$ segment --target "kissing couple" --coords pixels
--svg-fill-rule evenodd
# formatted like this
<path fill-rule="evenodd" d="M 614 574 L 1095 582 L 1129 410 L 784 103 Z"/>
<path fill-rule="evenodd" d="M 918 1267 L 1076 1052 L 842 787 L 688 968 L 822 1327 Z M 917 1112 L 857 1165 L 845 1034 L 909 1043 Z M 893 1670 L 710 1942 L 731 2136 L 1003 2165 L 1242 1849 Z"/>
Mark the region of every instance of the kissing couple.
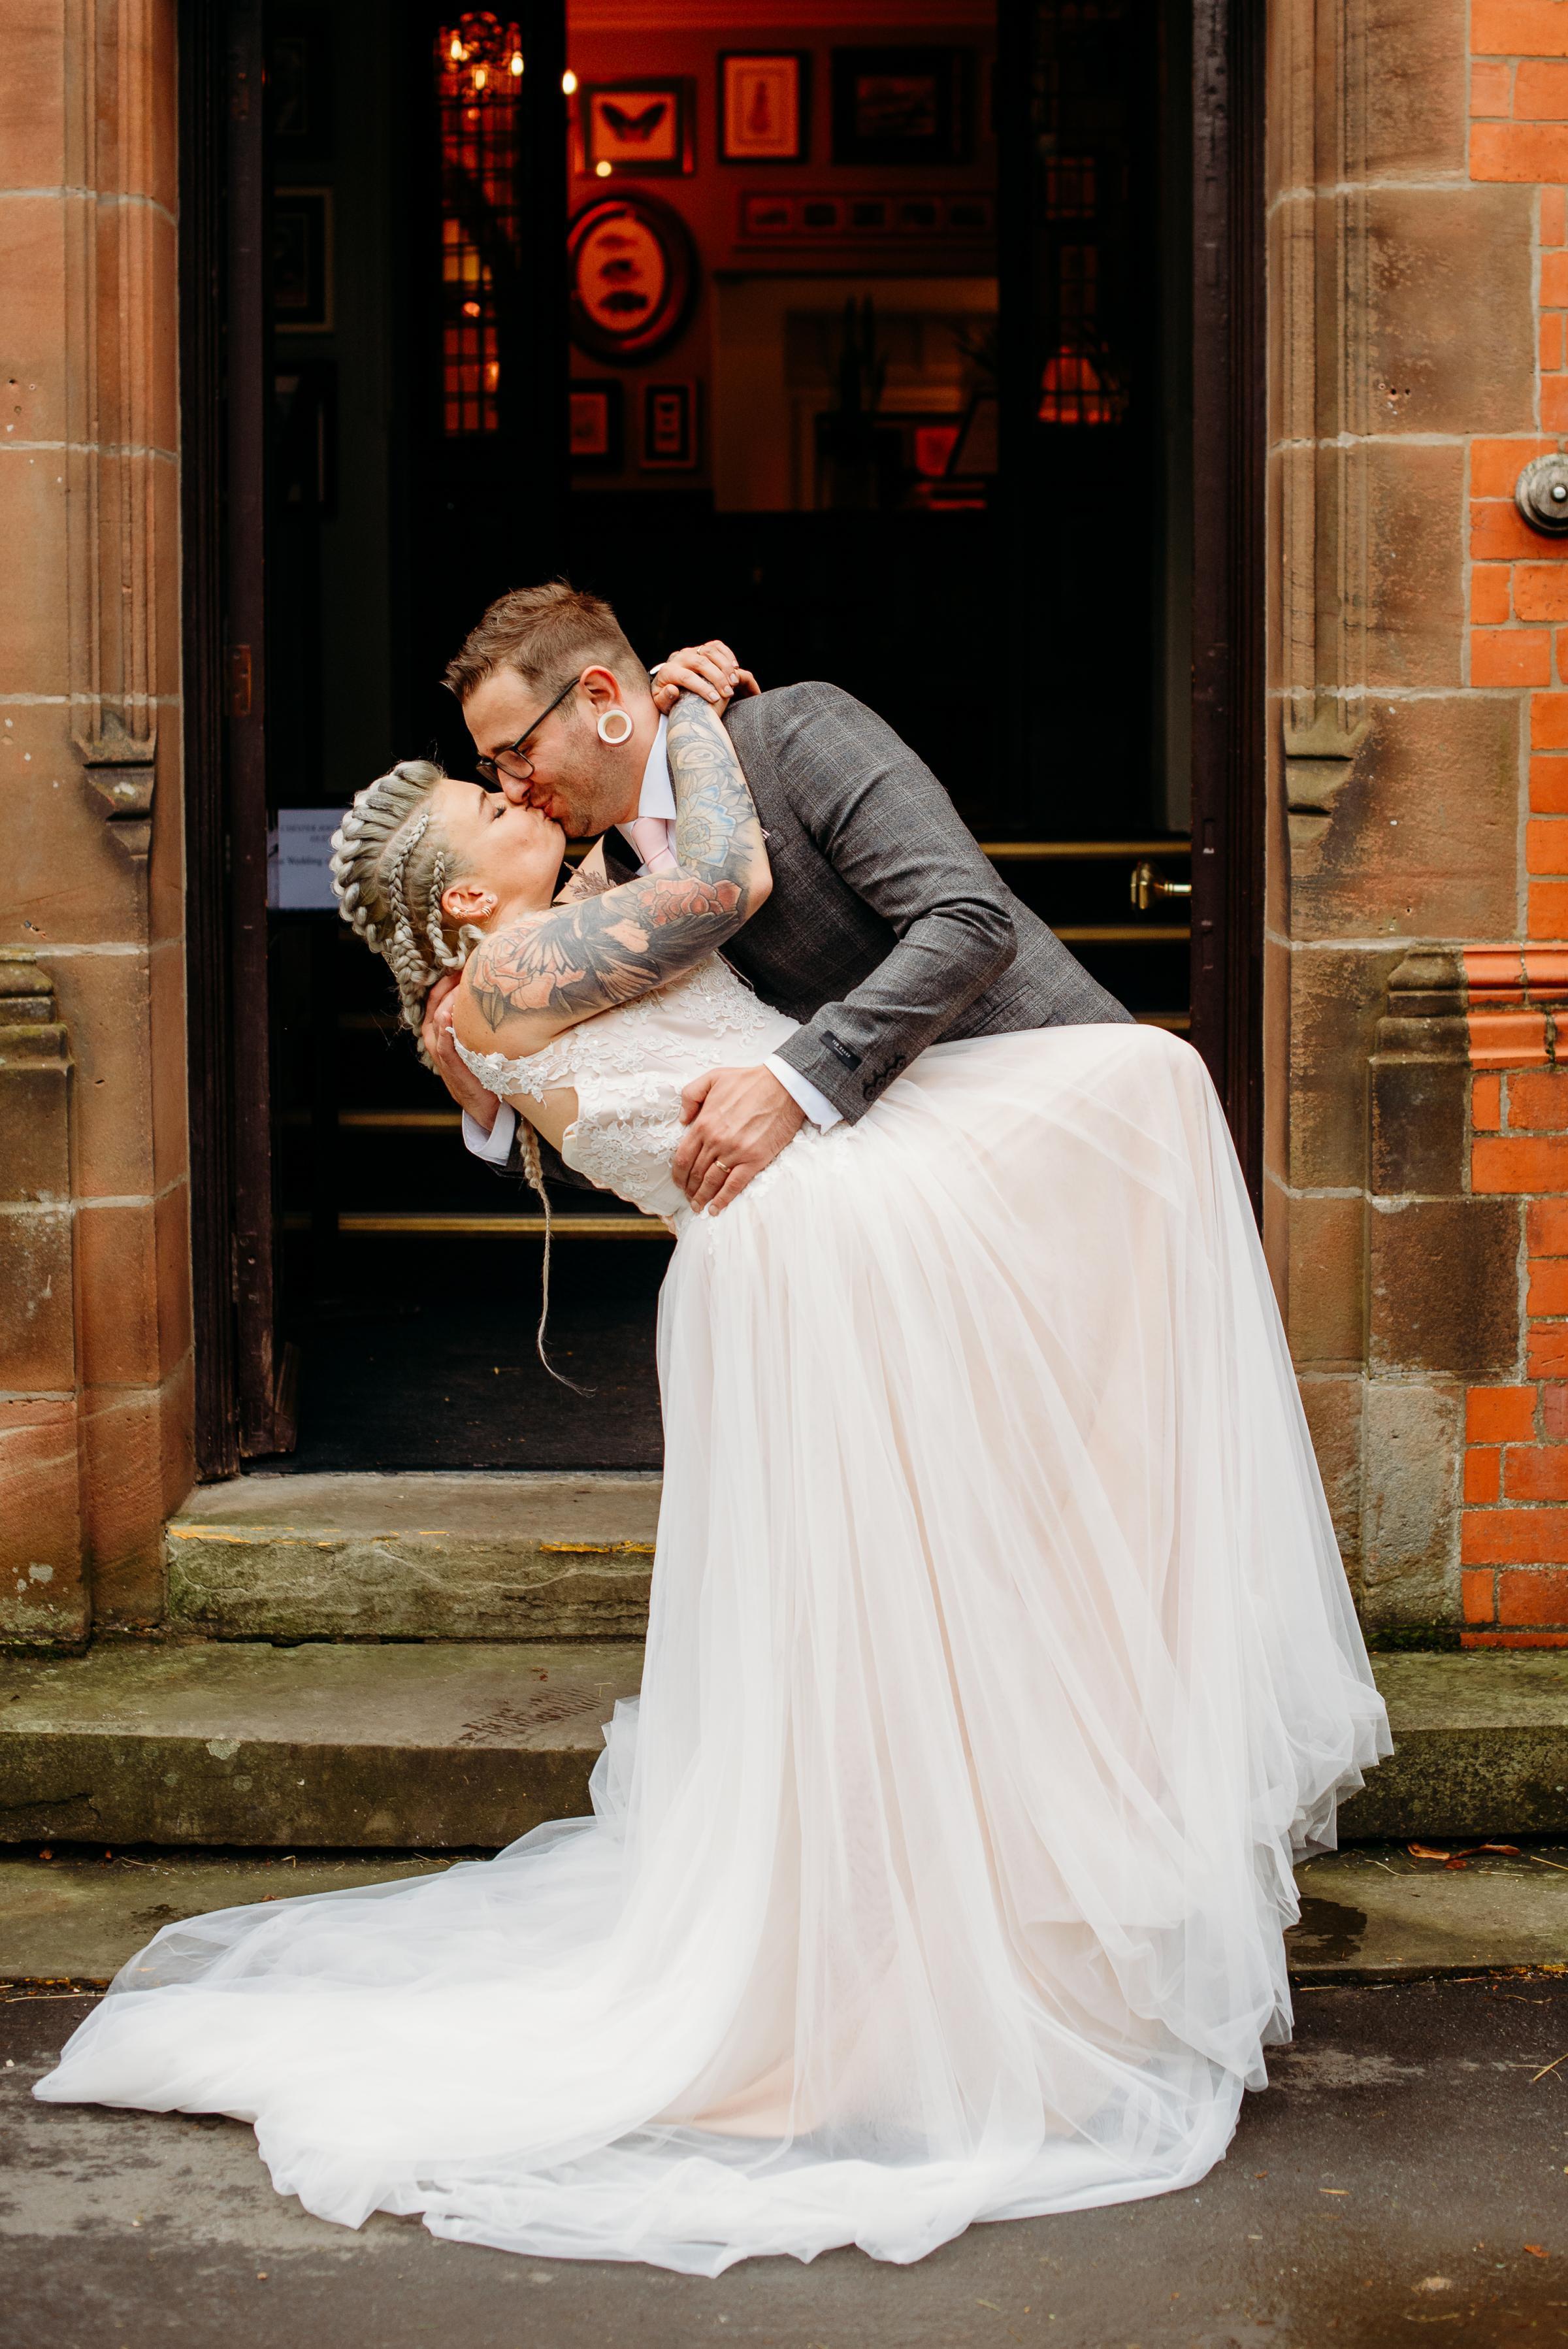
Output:
<path fill-rule="evenodd" d="M 740 2257 L 857 2244 L 882 2260 L 914 2261 L 974 2222 L 1108 2204 L 1191 2185 L 1218 2160 L 1291 2015 L 1283 1934 L 1296 1914 L 1293 1857 L 1333 1840 L 1336 1803 L 1388 1748 L 1240 1171 L 1204 1065 L 1182 1040 L 1132 1021 L 998 879 L 924 765 L 871 712 L 824 683 L 759 693 L 717 643 L 648 677 L 606 605 L 558 584 L 503 597 L 451 663 L 482 781 L 407 763 L 366 787 L 345 819 L 334 864 L 345 915 L 393 972 L 407 1024 L 468 1106 L 472 1137 L 540 1182 L 545 1156 L 671 1225 L 657 1343 L 667 1451 L 642 1697 L 618 1706 L 592 1782 L 593 1816 L 542 1826 L 483 1865 L 169 1925 L 127 1968 L 36 2092 L 49 2099 L 229 2114 L 252 2121 L 275 2186 L 327 2220 L 417 2212 L 437 2235 L 540 2255 L 637 2260 L 713 2276 Z M 599 842 L 562 888 L 565 835 Z"/>

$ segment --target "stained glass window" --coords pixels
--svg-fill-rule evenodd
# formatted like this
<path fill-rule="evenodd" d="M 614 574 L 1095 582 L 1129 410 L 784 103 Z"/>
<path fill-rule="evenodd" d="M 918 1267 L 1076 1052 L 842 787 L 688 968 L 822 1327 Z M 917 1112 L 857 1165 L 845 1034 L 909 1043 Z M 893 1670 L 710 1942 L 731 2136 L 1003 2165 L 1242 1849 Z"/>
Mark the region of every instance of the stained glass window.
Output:
<path fill-rule="evenodd" d="M 499 429 L 503 313 L 511 302 L 520 251 L 521 222 L 517 188 L 519 105 L 524 65 L 519 26 L 486 11 L 467 13 L 438 31 L 435 55 L 441 161 L 442 405 L 444 432 L 449 436 L 490 433 Z"/>
<path fill-rule="evenodd" d="M 1036 410 L 1038 422 L 1057 427 L 1102 426 L 1122 422 L 1128 407 L 1124 305 L 1130 222 L 1128 210 L 1128 119 L 1116 58 L 1136 13 L 1126 0 L 1041 0 L 1035 14 L 1034 127 L 1038 164 L 1038 311 L 1044 334 Z"/>

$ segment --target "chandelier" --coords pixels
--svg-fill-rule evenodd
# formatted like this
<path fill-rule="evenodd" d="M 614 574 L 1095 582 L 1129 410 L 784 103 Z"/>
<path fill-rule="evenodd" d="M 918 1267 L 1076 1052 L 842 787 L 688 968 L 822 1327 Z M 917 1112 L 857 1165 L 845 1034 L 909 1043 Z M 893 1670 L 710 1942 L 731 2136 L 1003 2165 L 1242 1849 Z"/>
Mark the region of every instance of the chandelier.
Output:
<path fill-rule="evenodd" d="M 498 16 L 488 10 L 464 13 L 453 26 L 442 26 L 436 39 L 437 56 L 442 68 L 443 94 L 472 102 L 513 95 L 525 67 L 519 24 L 514 20 L 503 26 Z"/>

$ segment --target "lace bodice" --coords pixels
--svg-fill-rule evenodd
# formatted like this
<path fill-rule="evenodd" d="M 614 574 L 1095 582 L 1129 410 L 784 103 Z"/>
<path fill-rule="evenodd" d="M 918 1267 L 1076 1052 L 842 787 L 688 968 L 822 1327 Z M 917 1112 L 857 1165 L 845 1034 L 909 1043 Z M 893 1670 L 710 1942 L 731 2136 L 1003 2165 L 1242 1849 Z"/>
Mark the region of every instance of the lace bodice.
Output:
<path fill-rule="evenodd" d="M 577 1093 L 578 1115 L 563 1138 L 562 1155 L 569 1166 L 647 1212 L 677 1221 L 689 1210 L 669 1171 L 682 1131 L 681 1092 L 689 1080 L 717 1066 L 756 1066 L 796 1030 L 797 1022 L 763 1004 L 742 978 L 717 957 L 710 957 L 687 974 L 627 1006 L 605 1012 L 568 1030 L 532 1055 L 516 1059 L 459 1048 L 463 1060 L 486 1088 L 504 1097 L 542 1099 L 551 1088 L 572 1087 Z"/>

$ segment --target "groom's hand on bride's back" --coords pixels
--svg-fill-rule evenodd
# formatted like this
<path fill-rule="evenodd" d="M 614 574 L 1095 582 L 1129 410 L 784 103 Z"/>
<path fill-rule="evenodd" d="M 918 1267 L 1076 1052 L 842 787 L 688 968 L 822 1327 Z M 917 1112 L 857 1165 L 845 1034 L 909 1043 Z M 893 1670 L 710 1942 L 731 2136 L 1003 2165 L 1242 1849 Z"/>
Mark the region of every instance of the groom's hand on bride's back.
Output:
<path fill-rule="evenodd" d="M 713 1069 L 683 1088 L 683 1118 L 687 1129 L 672 1160 L 675 1178 L 695 1209 L 717 1212 L 729 1204 L 791 1141 L 804 1122 L 806 1114 L 776 1077 L 764 1066 Z"/>
<path fill-rule="evenodd" d="M 662 715 L 668 715 L 682 690 L 696 693 L 723 715 L 732 698 L 758 694 L 761 689 L 752 672 L 740 667 L 732 650 L 721 640 L 712 639 L 700 646 L 677 650 L 661 664 L 652 684 L 652 697 Z"/>

